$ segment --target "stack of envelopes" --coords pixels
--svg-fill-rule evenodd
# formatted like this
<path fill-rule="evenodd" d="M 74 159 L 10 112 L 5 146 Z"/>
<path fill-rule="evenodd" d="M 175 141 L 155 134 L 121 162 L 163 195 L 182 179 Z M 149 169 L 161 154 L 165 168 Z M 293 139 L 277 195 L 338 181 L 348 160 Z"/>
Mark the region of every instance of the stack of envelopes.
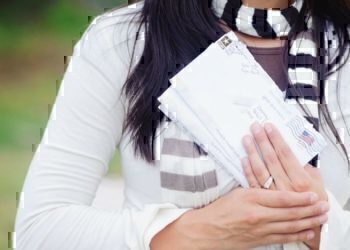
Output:
<path fill-rule="evenodd" d="M 250 125 L 256 121 L 262 124 L 268 121 L 273 123 L 277 127 L 303 167 L 315 156 L 323 150 L 326 144 L 324 139 L 303 116 L 295 104 L 284 103 L 284 94 L 270 77 L 256 61 L 244 44 L 239 41 L 234 32 L 230 31 L 210 46 L 175 76 L 170 80 L 171 85 L 158 99 L 161 104 L 158 108 L 175 123 L 188 131 L 199 146 L 222 167 L 226 169 L 243 187 L 248 187 L 241 165 L 241 160 L 246 154 L 241 142 L 243 136 L 250 133 Z"/>

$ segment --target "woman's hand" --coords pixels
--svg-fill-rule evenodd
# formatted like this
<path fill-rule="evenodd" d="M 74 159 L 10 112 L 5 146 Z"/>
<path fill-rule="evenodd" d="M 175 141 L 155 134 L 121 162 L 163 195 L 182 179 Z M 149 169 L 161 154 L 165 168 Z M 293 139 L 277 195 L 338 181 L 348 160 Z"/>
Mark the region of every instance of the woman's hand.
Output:
<path fill-rule="evenodd" d="M 275 191 L 260 189 L 249 189 L 237 188 L 228 193 L 204 208 L 191 210 L 183 214 L 182 216 L 159 232 L 152 240 L 151 245 L 152 250 L 163 249 L 217 249 L 221 250 L 248 249 L 268 244 L 293 242 L 309 240 L 315 236 L 314 232 L 309 228 L 318 227 L 323 223 L 322 212 L 322 204 L 319 203 L 317 195 L 311 192 L 306 192 L 302 193 L 286 191 Z"/>
<path fill-rule="evenodd" d="M 299 163 L 297 159 L 276 128 L 276 127 L 269 123 L 265 124 L 265 129 L 256 122 L 251 128 L 256 144 L 255 146 L 252 136 L 245 136 L 243 139 L 243 144 L 248 155 L 242 162 L 245 174 L 251 187 L 259 188 L 263 186 L 271 175 L 274 181 L 269 189 L 276 190 L 287 190 L 300 192 L 311 191 L 317 193 L 321 200 L 323 200 L 323 214 L 322 219 L 325 223 L 327 218 L 326 212 L 330 209 L 327 202 L 327 195 L 323 185 L 322 179 L 318 170 L 309 165 L 304 168 Z M 312 248 L 318 248 L 320 235 L 320 227 L 314 228 L 317 236 L 311 241 L 304 242 Z M 257 145 L 261 153 L 261 157 L 256 146 Z"/>

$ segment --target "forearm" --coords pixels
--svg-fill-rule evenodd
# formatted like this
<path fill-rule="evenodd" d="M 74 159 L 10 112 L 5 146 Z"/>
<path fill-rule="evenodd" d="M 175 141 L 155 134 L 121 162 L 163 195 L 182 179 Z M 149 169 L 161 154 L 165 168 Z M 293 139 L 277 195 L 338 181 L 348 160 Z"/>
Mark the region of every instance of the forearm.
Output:
<path fill-rule="evenodd" d="M 201 209 L 196 209 L 194 210 L 190 210 L 186 212 L 176 220 L 170 224 L 157 234 L 153 238 L 150 244 L 151 250 L 165 250 L 170 249 L 174 250 L 179 249 L 189 249 L 193 250 L 202 249 L 210 249 L 210 244 L 204 237 L 204 232 L 206 228 L 201 221 Z"/>
<path fill-rule="evenodd" d="M 153 237 L 151 241 L 150 246 L 152 250 L 156 250 L 177 249 L 186 249 L 190 245 L 189 240 L 186 236 L 184 237 L 182 229 L 183 230 L 184 230 L 183 225 L 184 225 L 183 221 L 188 221 L 188 219 L 186 219 L 189 215 L 193 213 L 192 211 L 189 211 L 185 213 L 180 217 L 179 218 L 168 225 L 161 231 Z"/>
<path fill-rule="evenodd" d="M 170 224 L 169 225 L 156 235 L 155 235 L 151 241 L 150 246 L 151 250 L 157 250 L 176 249 L 188 249 L 188 243 L 186 239 L 187 238 L 181 237 L 180 231 L 178 230 L 177 221 L 176 221 Z"/>
<path fill-rule="evenodd" d="M 174 221 L 166 227 L 153 238 L 150 244 L 152 250 L 165 250 L 169 249 L 174 250 L 180 249 L 185 250 L 189 249 L 196 250 L 226 249 L 223 246 L 230 236 L 230 232 L 226 231 L 224 225 L 219 226 L 215 224 L 219 221 L 213 221 L 213 216 L 210 215 L 213 211 L 205 208 L 190 210 L 181 215 L 178 219 Z"/>

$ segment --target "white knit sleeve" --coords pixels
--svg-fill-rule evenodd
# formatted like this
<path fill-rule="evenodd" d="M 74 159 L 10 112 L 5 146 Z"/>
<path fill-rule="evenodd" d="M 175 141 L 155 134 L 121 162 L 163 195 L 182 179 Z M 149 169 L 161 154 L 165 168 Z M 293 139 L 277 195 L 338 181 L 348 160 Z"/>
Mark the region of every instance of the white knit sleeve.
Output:
<path fill-rule="evenodd" d="M 188 209 L 180 209 L 169 203 L 148 205 L 142 210 L 125 209 L 119 212 L 108 212 L 91 207 L 100 181 L 107 172 L 110 161 L 121 138 L 123 120 L 125 116 L 123 98 L 120 98 L 121 87 L 126 77 L 126 61 L 121 59 L 116 50 L 119 41 L 111 38 L 112 34 L 118 36 L 120 32 L 118 26 L 112 25 L 113 17 L 105 16 L 95 19 L 75 46 L 74 51 L 64 76 L 42 139 L 30 164 L 22 191 L 15 224 L 15 242 L 17 249 L 109 249 L 149 249 L 149 243 L 152 237 L 161 229 L 184 213 Z"/>
<path fill-rule="evenodd" d="M 338 202 L 331 192 L 327 190 L 328 197 L 328 201 L 330 205 L 330 210 L 328 213 L 328 219 L 327 223 L 323 225 L 321 232 L 320 250 L 339 249 L 349 249 L 350 245 L 350 212 L 343 209 Z"/>

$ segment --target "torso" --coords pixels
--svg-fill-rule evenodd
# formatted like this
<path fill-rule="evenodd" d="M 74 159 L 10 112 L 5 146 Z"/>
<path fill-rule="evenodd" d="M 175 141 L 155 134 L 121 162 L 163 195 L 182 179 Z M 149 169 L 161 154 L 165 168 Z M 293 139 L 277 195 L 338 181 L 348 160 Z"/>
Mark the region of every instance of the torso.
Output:
<path fill-rule="evenodd" d="M 288 76 L 287 67 L 285 64 L 284 55 L 284 47 L 267 48 L 263 48 L 251 47 L 247 46 L 248 50 L 251 52 L 255 59 L 270 76 L 274 81 L 281 91 L 285 91 L 287 89 L 289 80 Z"/>
<path fill-rule="evenodd" d="M 243 42 L 247 45 L 248 50 L 251 52 L 255 59 L 263 68 L 270 76 L 281 90 L 284 91 L 287 89 L 288 83 L 288 74 L 286 70 L 287 66 L 285 64 L 284 55 L 284 51 L 286 44 L 285 40 L 280 38 L 272 39 L 264 39 L 256 37 L 249 36 L 239 32 L 235 32 L 236 36 Z M 226 26 L 224 20 L 219 20 L 222 22 L 221 27 L 228 32 L 232 30 L 227 26 Z"/>
<path fill-rule="evenodd" d="M 120 151 L 122 171 L 125 182 L 125 207 L 132 207 L 138 209 L 142 209 L 146 204 L 153 203 L 158 203 L 162 202 L 160 183 L 160 173 L 159 162 L 152 166 L 134 155 L 132 144 L 128 135 L 123 135 L 120 144 Z M 347 167 L 346 163 L 342 157 L 342 153 L 335 148 L 329 140 L 328 141 L 330 146 L 322 152 L 320 157 L 321 161 L 321 173 L 324 179 L 325 185 L 334 194 L 342 206 L 348 201 L 350 195 L 350 179 L 348 175 Z M 256 60 L 261 62 L 266 55 L 261 55 L 263 51 L 252 47 L 276 48 L 282 46 L 281 40 L 259 41 L 250 38 L 244 37 L 246 44 L 251 47 L 250 49 L 255 55 Z M 284 75 L 281 73 L 282 67 L 278 67 L 274 68 L 272 64 L 266 64 L 264 68 L 276 79 L 276 83 L 283 89 L 285 86 L 283 82 Z M 330 86 L 329 91 L 331 94 L 329 98 L 329 107 L 332 112 L 339 113 L 336 98 L 336 91 L 335 86 Z M 141 53 L 144 45 L 144 40 L 139 39 L 136 44 L 136 58 L 140 58 Z M 350 116 L 350 103 L 345 101 L 343 109 L 344 114 L 348 119 Z M 341 83 L 341 93 L 350 93 L 350 86 Z M 339 118 L 335 123 L 336 127 L 340 129 L 345 127 Z M 345 74 L 348 74 L 344 78 L 350 77 L 350 63 L 346 68 Z M 280 54 L 276 53 L 268 53 L 271 57 L 275 56 L 279 58 Z M 345 143 L 350 138 L 345 132 Z M 225 192 L 229 191 L 230 187 L 226 186 Z M 325 136 L 325 131 L 320 132 Z"/>

